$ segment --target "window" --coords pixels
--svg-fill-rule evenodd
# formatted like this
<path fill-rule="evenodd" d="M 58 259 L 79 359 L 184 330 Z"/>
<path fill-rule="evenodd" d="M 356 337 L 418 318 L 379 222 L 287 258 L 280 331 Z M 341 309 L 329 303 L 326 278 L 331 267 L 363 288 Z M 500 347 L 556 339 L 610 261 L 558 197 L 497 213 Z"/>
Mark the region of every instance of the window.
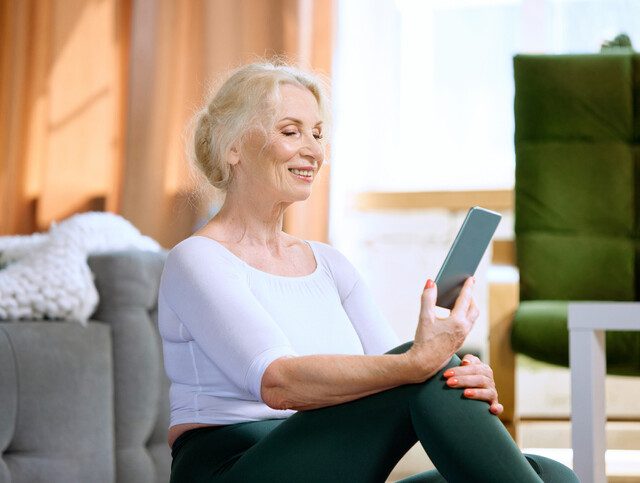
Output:
<path fill-rule="evenodd" d="M 342 204 L 347 193 L 367 191 L 413 191 L 512 188 L 514 180 L 512 56 L 517 53 L 597 53 L 602 42 L 624 32 L 630 36 L 635 47 L 640 47 L 640 1 L 623 0 L 340 0 L 338 4 L 338 29 L 334 73 L 334 106 L 335 128 L 332 163 L 332 204 Z"/>

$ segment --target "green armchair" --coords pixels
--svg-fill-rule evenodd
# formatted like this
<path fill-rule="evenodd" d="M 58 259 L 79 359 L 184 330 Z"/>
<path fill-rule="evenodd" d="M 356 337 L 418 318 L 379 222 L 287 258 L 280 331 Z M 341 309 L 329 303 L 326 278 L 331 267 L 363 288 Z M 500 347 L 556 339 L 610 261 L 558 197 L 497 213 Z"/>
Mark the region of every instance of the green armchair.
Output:
<path fill-rule="evenodd" d="M 516 260 L 520 278 L 519 293 L 514 294 L 506 287 L 492 287 L 490 296 L 503 298 L 501 302 L 492 302 L 490 337 L 491 360 L 502 399 L 511 406 L 505 410 L 504 424 L 515 434 L 516 412 L 513 407 L 514 351 L 553 364 L 568 366 L 569 356 L 567 313 L 569 301 L 640 301 L 640 124 L 640 56 L 629 51 L 590 55 L 519 55 L 514 58 L 516 143 L 515 222 Z M 613 374 L 640 375 L 640 332 L 607 332 L 607 371 Z M 520 299 L 514 312 L 504 297 L 514 296 Z"/>

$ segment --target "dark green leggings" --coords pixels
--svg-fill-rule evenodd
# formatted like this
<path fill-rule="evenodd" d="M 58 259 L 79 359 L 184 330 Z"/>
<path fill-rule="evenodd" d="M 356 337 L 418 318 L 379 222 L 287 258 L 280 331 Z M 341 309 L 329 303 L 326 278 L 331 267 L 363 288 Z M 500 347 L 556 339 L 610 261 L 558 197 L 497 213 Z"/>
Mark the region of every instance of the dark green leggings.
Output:
<path fill-rule="evenodd" d="M 330 482 L 377 483 L 384 482 L 401 457 L 419 440 L 437 469 L 407 478 L 402 482 L 518 482 L 579 482 L 574 473 L 563 465 L 547 458 L 533 455 L 524 457 L 498 418 L 489 412 L 487 402 L 465 399 L 461 390 L 447 387 L 442 372 L 461 363 L 455 355 L 446 368 L 424 383 L 404 385 L 346 403 L 297 413 L 285 419 L 240 423 L 227 426 L 195 429 L 182 434 L 173 445 L 171 483 L 221 482 L 294 483 Z M 402 353 L 412 346 L 410 342 L 393 349 L 389 353 Z"/>

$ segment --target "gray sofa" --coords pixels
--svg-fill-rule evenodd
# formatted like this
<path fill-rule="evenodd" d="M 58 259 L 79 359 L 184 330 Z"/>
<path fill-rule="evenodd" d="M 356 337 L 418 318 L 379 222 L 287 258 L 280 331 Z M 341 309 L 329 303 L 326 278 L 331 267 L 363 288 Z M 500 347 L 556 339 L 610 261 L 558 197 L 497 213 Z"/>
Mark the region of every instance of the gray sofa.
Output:
<path fill-rule="evenodd" d="M 100 296 L 100 304 L 86 327 L 71 321 L 0 321 L 0 483 L 113 482 L 168 482 L 170 466 L 170 453 L 166 442 L 169 410 L 168 403 L 168 381 L 163 370 L 161 346 L 156 322 L 157 292 L 159 280 L 166 254 L 137 251 L 124 251 L 91 256 L 89 261 Z"/>

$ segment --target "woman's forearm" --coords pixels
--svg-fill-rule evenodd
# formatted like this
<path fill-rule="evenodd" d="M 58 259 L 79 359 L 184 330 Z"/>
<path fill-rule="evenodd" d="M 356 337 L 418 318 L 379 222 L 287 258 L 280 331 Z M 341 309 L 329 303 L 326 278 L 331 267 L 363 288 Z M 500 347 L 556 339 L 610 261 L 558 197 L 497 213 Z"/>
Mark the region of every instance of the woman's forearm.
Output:
<path fill-rule="evenodd" d="M 435 312 L 438 287 L 429 279 L 421 296 L 421 309 L 413 345 L 408 351 L 400 354 L 368 355 L 317 355 L 279 358 L 272 362 L 264 372 L 261 383 L 261 395 L 264 402 L 273 409 L 294 409 L 299 410 L 312 409 L 339 404 L 405 384 L 421 382 L 435 375 L 461 346 L 478 316 L 479 311 L 472 298 L 472 290 L 476 279 L 469 277 L 465 282 L 453 308 L 446 318 L 437 318 Z"/>
<path fill-rule="evenodd" d="M 269 365 L 263 376 L 261 391 L 263 399 L 267 405 L 275 409 L 285 409 L 306 410 L 339 404 L 405 384 L 421 382 L 436 373 L 443 362 L 434 359 L 432 363 L 422 360 L 418 365 L 409 352 L 400 354 L 370 355 L 316 355 L 279 358 Z"/>

